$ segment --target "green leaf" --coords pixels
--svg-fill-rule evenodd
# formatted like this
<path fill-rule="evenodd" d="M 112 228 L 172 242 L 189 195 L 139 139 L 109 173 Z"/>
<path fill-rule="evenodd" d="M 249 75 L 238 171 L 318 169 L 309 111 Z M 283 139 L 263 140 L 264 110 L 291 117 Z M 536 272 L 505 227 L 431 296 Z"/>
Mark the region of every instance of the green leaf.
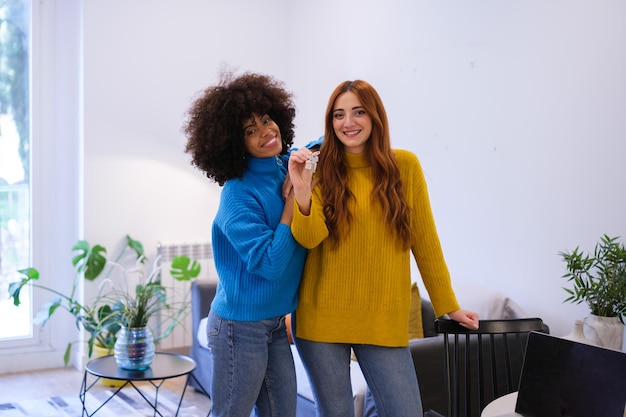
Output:
<path fill-rule="evenodd" d="M 92 281 L 98 277 L 102 272 L 106 266 L 107 260 L 104 254 L 106 254 L 106 249 L 99 245 L 95 245 L 92 249 L 87 259 L 86 267 L 85 271 L 85 279 Z"/>
<path fill-rule="evenodd" d="M 35 280 L 39 279 L 39 273 L 37 269 L 33 268 L 27 268 L 18 271 L 20 274 L 25 275 L 28 280 Z"/>
<path fill-rule="evenodd" d="M 64 360 L 64 364 L 66 367 L 69 363 L 72 345 L 72 343 L 68 343 L 68 344 L 65 350 L 64 357 L 63 355 Z"/>
<path fill-rule="evenodd" d="M 619 241 L 619 237 L 611 237 L 605 234 L 596 245 L 592 253 L 587 255 L 577 247 L 571 252 L 560 252 L 559 254 L 566 263 L 567 272 L 563 277 L 573 284 L 573 289 L 564 289 L 570 295 L 565 301 L 576 303 L 585 302 L 589 307 L 592 314 L 610 317 L 618 317 L 623 324 L 626 313 L 626 248 Z"/>
<path fill-rule="evenodd" d="M 9 290 L 10 298 L 13 298 L 13 304 L 18 307 L 21 303 L 20 298 L 21 289 L 31 281 L 39 279 L 39 273 L 37 269 L 31 268 L 25 269 L 17 271 L 24 276 L 20 281 L 14 282 L 9 284 Z"/>
<path fill-rule="evenodd" d="M 99 307 L 97 311 L 97 319 L 101 329 L 107 330 L 105 331 L 110 334 L 115 334 L 119 331 L 121 327 L 120 322 L 121 318 L 118 310 L 114 310 L 108 303 Z"/>
<path fill-rule="evenodd" d="M 88 340 L 88 358 L 92 358 L 91 357 L 93 353 L 94 339 L 93 337 Z"/>
<path fill-rule="evenodd" d="M 142 243 L 138 241 L 133 239 L 128 235 L 126 236 L 127 240 L 127 244 L 136 254 L 136 259 L 138 259 L 142 258 L 140 263 L 145 263 L 147 259 L 145 255 L 144 249 Z"/>
<path fill-rule="evenodd" d="M 171 267 L 170 272 L 173 278 L 179 281 L 189 281 L 194 278 L 198 277 L 201 271 L 201 267 L 200 263 L 195 260 L 191 261 L 189 257 L 185 256 L 176 256 L 171 263 Z"/>
<path fill-rule="evenodd" d="M 106 249 L 100 245 L 96 245 L 91 249 L 87 241 L 81 240 L 76 243 L 72 248 L 73 251 L 79 253 L 72 259 L 72 263 L 76 268 L 79 273 L 83 273 L 86 280 L 93 281 L 101 274 L 105 267 L 107 262 L 106 255 Z"/>
<path fill-rule="evenodd" d="M 83 240 L 79 240 L 72 248 L 72 252 L 78 252 L 78 254 L 72 259 L 72 263 L 74 267 L 75 267 L 80 271 L 82 271 L 82 266 L 85 262 L 82 262 L 87 256 L 90 250 L 90 247 L 87 241 Z"/>
<path fill-rule="evenodd" d="M 56 297 L 53 301 L 46 303 L 42 306 L 40 310 L 38 310 L 33 319 L 33 322 L 37 325 L 45 326 L 45 325 L 49 319 L 60 305 L 62 301 L 61 297 Z"/>

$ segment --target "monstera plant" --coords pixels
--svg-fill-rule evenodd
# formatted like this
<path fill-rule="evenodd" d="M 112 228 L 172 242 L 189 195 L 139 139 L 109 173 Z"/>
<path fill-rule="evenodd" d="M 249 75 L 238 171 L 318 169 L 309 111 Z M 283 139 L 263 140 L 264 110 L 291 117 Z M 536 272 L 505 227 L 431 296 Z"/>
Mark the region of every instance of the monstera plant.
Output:
<path fill-rule="evenodd" d="M 86 240 L 80 240 L 72 247 L 74 274 L 71 287 L 67 292 L 39 283 L 40 274 L 36 268 L 30 267 L 19 271 L 22 280 L 9 284 L 9 292 L 15 306 L 21 306 L 20 293 L 27 286 L 54 294 L 53 299 L 43 305 L 35 314 L 34 323 L 43 327 L 58 310 L 67 312 L 73 316 L 77 328 L 87 331 L 88 357 L 92 357 L 94 345 L 110 351 L 114 348 L 118 333 L 134 313 L 138 314 L 146 324 L 149 318 L 156 314 L 163 313 L 162 319 L 169 320 L 164 329 L 156 338 L 157 341 L 168 336 L 186 314 L 190 303 L 189 294 L 185 295 L 182 300 L 173 305 L 168 301 L 167 294 L 169 290 L 160 283 L 160 267 L 157 259 L 148 275 L 149 279 L 133 286 L 127 278 L 131 275 L 136 274 L 145 275 L 144 265 L 147 261 L 142 243 L 126 235 L 124 246 L 114 261 L 107 259 L 107 249 L 99 244 L 91 246 Z M 190 281 L 200 274 L 200 264 L 186 256 L 182 255 L 174 258 L 171 263 L 170 273 L 175 280 Z M 96 296 L 82 303 L 77 291 L 82 280 L 94 281 L 100 277 L 101 281 Z M 132 252 L 135 262 L 131 269 L 126 269 L 118 262 L 128 251 Z M 73 342 L 69 342 L 64 353 L 64 364 L 68 365 Z M 122 275 L 122 284 L 117 286 L 111 278 L 112 274 Z M 135 305 L 135 313 L 128 309 Z"/>

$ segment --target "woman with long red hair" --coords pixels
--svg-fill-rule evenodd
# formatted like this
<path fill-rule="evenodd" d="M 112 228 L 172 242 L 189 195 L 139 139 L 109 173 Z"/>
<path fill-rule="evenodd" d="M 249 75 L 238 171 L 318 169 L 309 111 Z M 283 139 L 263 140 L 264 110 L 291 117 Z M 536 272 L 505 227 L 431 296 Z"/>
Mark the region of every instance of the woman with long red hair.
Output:
<path fill-rule="evenodd" d="M 379 416 L 414 417 L 423 415 L 418 383 L 408 345 L 408 329 L 411 280 L 410 259 L 412 252 L 437 316 L 447 315 L 467 328 L 478 327 L 478 313 L 461 309 L 454 293 L 430 206 L 426 183 L 418 158 L 409 151 L 392 149 L 386 111 L 376 90 L 367 81 L 344 81 L 332 92 L 326 112 L 324 139 L 318 155 L 305 147 L 292 153 L 289 162 L 289 174 L 292 182 L 296 205 L 291 227 L 295 239 L 309 250 L 299 290 L 299 303 L 294 315 L 295 342 L 309 376 L 315 397 L 318 417 L 354 415 L 349 366 L 352 350 L 357 359 L 374 398 Z M 309 161 L 317 157 L 317 166 Z"/>

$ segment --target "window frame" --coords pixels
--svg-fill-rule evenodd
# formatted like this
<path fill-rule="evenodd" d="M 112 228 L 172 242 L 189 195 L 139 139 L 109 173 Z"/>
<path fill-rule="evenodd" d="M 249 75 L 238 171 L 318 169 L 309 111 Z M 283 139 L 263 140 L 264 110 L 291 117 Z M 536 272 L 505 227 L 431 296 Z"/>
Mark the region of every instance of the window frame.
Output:
<path fill-rule="evenodd" d="M 31 265 L 39 270 L 41 284 L 65 288 L 70 285 L 74 275 L 71 263 L 71 247 L 82 234 L 82 114 L 82 0 L 31 0 L 30 88 L 31 152 Z M 2 342 L 0 348 L 0 373 L 28 371 L 63 366 L 63 355 L 68 341 L 74 342 L 72 365 L 79 368 L 84 364 L 85 350 L 81 341 L 82 337 L 69 314 L 57 314 L 44 327 L 33 326 L 33 338 Z M 51 298 L 49 293 L 33 291 L 33 311 Z"/>

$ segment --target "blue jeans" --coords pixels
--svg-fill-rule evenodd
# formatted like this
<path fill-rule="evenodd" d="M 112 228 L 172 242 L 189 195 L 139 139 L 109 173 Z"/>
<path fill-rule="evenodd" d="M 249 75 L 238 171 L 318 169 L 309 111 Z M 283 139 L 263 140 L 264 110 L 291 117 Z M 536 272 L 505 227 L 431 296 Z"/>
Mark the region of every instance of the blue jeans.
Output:
<path fill-rule="evenodd" d="M 423 417 L 423 412 L 418 383 L 409 347 L 385 347 L 373 345 L 312 342 L 295 337 L 294 340 L 309 377 L 315 399 L 317 417 L 342 417 L 354 415 L 354 404 L 349 370 L 351 350 L 353 350 L 375 401 L 377 416 L 382 417 Z"/>
<path fill-rule="evenodd" d="M 284 316 L 253 322 L 247 322 L 227 320 L 221 318 L 211 311 L 207 323 L 208 346 L 212 354 L 212 384 L 209 389 L 212 403 L 212 417 L 249 417 L 254 407 L 258 417 L 294 417 L 296 412 L 297 391 L 295 369 L 290 346 L 287 336 Z"/>

